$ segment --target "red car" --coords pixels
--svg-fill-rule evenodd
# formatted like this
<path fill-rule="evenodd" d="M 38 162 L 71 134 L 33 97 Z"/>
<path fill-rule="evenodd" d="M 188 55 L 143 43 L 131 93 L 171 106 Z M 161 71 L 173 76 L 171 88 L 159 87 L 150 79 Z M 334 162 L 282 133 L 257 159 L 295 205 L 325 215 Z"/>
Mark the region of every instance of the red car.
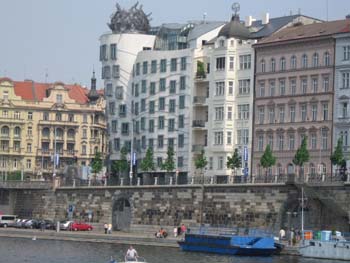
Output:
<path fill-rule="evenodd" d="M 92 225 L 86 223 L 80 222 L 74 222 L 70 225 L 70 229 L 73 231 L 91 231 L 93 229 Z"/>

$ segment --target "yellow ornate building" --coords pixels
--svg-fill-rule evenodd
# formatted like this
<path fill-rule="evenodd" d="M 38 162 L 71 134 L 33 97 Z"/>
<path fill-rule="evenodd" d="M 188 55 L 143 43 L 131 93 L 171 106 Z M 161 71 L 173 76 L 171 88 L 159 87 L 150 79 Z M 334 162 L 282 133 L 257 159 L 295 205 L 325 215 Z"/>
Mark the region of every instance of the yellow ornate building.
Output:
<path fill-rule="evenodd" d="M 107 147 L 105 109 L 105 102 L 102 94 L 96 91 L 96 80 L 94 76 L 91 81 L 91 91 L 78 85 L 67 85 L 58 82 L 53 84 L 41 83 L 30 81 L 13 81 L 7 78 L 0 78 L 0 177 L 23 171 L 26 177 L 39 178 L 43 176 L 49 179 L 54 173 L 58 175 L 63 173 L 65 168 L 69 164 L 88 165 L 96 152 L 101 152 L 104 158 L 107 152 Z M 54 168 L 54 160 L 56 160 L 56 168 Z"/>

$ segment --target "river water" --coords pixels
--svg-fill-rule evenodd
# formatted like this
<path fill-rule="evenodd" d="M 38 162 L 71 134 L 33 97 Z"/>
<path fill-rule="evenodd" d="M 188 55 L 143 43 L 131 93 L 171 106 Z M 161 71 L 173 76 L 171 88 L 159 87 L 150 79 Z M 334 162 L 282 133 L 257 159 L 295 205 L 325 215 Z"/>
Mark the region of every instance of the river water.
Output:
<path fill-rule="evenodd" d="M 11 238 L 0 238 L 0 263 L 108 263 L 110 256 L 114 256 L 119 261 L 123 261 L 124 254 L 127 249 L 127 245 L 80 242 L 60 241 L 35 240 Z M 289 256 L 275 256 L 266 258 L 221 256 L 202 253 L 197 253 L 183 252 L 178 249 L 170 248 L 165 248 L 146 246 L 134 246 L 140 255 L 146 259 L 148 263 L 173 263 L 177 262 L 182 263 L 249 263 L 320 263 L 335 263 L 336 261 L 321 260 L 315 259 L 304 259 L 299 257 Z"/>

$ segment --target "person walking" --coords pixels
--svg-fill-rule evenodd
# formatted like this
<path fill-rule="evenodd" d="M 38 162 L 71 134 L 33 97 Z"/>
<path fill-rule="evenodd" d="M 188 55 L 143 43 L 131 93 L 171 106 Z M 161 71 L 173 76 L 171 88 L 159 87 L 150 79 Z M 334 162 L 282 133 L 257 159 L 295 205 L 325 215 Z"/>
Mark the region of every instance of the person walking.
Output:
<path fill-rule="evenodd" d="M 108 234 L 112 234 L 112 224 L 110 224 L 112 223 L 108 224 Z"/>
<path fill-rule="evenodd" d="M 108 225 L 106 222 L 104 225 L 104 231 L 106 235 L 108 230 Z"/>
<path fill-rule="evenodd" d="M 174 237 L 177 237 L 178 235 L 178 228 L 175 226 L 173 231 L 174 235 Z"/>

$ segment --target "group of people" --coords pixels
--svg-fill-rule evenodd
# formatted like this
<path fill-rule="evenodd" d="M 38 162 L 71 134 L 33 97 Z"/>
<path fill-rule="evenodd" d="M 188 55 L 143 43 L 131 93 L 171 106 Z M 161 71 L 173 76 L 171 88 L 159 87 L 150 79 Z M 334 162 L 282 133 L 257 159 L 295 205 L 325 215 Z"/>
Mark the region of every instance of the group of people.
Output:
<path fill-rule="evenodd" d="M 295 245 L 301 238 L 301 231 L 299 230 L 294 230 L 294 228 L 291 228 L 290 232 L 289 230 L 289 235 L 287 236 L 286 232 L 282 227 L 279 232 L 279 238 L 281 241 L 286 240 L 287 240 L 289 245 Z"/>
<path fill-rule="evenodd" d="M 104 233 L 107 234 L 112 234 L 112 224 L 109 224 L 105 223 L 104 226 Z"/>
<path fill-rule="evenodd" d="M 177 227 L 175 226 L 173 231 L 174 235 L 174 237 L 176 237 L 182 235 L 184 233 L 186 233 L 187 229 L 185 225 L 183 223 L 181 226 Z"/>
<path fill-rule="evenodd" d="M 162 227 L 158 232 L 155 233 L 155 237 L 160 238 L 165 238 L 169 235 L 168 234 Z"/>

